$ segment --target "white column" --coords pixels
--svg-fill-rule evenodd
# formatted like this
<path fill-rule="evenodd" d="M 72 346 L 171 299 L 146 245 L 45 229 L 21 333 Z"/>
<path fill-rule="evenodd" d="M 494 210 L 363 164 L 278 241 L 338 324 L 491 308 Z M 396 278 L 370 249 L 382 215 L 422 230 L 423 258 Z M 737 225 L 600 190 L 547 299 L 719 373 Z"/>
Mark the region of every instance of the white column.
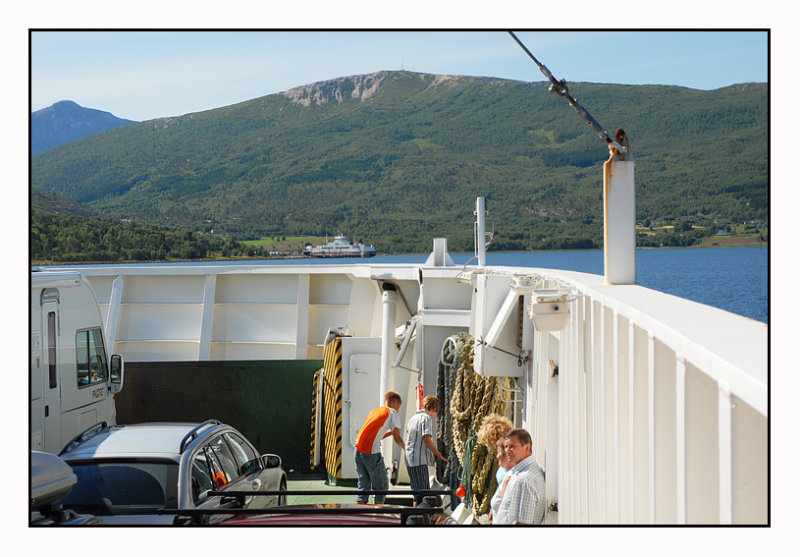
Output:
<path fill-rule="evenodd" d="M 483 267 L 486 263 L 486 243 L 485 220 L 486 213 L 485 208 L 485 201 L 484 197 L 478 197 L 476 201 L 476 206 L 477 226 L 475 242 L 479 266 Z"/>
<path fill-rule="evenodd" d="M 635 252 L 636 242 L 634 160 L 620 160 L 615 154 L 604 164 L 604 238 L 605 278 L 607 284 L 635 284 Z"/>
<path fill-rule="evenodd" d="M 299 360 L 303 360 L 308 358 L 308 336 L 310 296 L 309 290 L 310 286 L 310 275 L 306 274 L 300 274 L 297 279 L 297 304 L 295 346 L 295 358 Z"/>
<path fill-rule="evenodd" d="M 210 350 L 210 345 L 213 327 L 213 317 L 215 300 L 216 274 L 210 274 L 205 276 L 200 334 L 198 353 L 198 360 L 203 361 L 207 361 L 211 359 Z"/>
<path fill-rule="evenodd" d="M 394 285 L 386 283 L 383 285 L 382 304 L 383 314 L 381 344 L 381 357 L 379 405 L 383 405 L 383 396 L 389 389 L 389 380 L 390 368 L 392 361 L 392 349 L 394 337 L 394 324 L 396 312 L 396 302 L 397 296 Z"/>
<path fill-rule="evenodd" d="M 115 353 L 115 346 L 117 329 L 119 318 L 124 282 L 123 276 L 117 276 L 113 282 L 110 297 L 108 310 L 105 325 L 105 331 L 106 341 L 108 345 L 108 353 L 111 354 Z"/>

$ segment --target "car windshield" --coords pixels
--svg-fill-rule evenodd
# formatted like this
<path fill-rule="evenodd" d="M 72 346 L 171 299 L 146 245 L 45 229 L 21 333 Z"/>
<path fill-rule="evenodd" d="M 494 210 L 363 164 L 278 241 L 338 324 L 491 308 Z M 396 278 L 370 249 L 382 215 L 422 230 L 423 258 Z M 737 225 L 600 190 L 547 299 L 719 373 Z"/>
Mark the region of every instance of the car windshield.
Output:
<path fill-rule="evenodd" d="M 70 494 L 58 503 L 68 508 L 100 515 L 106 514 L 128 514 L 152 512 L 160 508 L 177 508 L 177 486 L 178 466 L 175 462 L 156 461 L 144 462 L 140 461 L 130 462 L 116 461 L 114 462 L 69 462 L 78 479 Z"/>

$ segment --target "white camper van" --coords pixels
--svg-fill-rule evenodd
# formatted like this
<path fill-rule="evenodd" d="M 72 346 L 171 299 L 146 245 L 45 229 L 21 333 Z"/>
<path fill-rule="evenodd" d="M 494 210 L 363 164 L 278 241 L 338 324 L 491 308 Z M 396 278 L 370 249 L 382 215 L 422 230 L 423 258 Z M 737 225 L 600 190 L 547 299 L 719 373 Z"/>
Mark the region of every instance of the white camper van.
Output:
<path fill-rule="evenodd" d="M 70 440 L 96 423 L 104 421 L 110 425 L 116 423 L 115 395 L 123 388 L 123 364 L 121 356 L 115 354 L 108 359 L 99 304 L 91 286 L 85 277 L 77 272 L 39 271 L 34 269 L 31 273 L 30 413 L 31 450 L 58 453 Z"/>

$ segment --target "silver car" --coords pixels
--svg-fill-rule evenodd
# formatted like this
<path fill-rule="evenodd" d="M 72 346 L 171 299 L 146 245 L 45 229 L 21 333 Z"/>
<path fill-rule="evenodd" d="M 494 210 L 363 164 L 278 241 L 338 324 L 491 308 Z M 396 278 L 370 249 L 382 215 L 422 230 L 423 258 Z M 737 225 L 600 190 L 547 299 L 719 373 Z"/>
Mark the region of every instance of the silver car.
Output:
<path fill-rule="evenodd" d="M 172 524 L 176 515 L 162 511 L 229 508 L 258 507 L 285 505 L 285 496 L 257 495 L 260 491 L 286 491 L 287 479 L 279 456 L 270 454 L 259 455 L 253 445 L 237 430 L 216 420 L 208 420 L 200 424 L 160 423 L 108 426 L 101 422 L 72 440 L 59 455 L 73 470 L 78 480 L 71 493 L 57 503 L 80 512 L 98 516 L 107 524 Z M 225 490 L 238 492 L 253 491 L 255 496 L 242 499 L 211 494 Z"/>

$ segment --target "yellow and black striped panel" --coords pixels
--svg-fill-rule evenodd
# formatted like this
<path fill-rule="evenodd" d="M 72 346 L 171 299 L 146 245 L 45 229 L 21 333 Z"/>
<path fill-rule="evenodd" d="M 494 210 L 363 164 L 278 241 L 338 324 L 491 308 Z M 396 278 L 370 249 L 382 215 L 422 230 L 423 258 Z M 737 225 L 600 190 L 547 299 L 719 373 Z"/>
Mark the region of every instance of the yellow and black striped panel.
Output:
<path fill-rule="evenodd" d="M 342 339 L 340 337 L 331 340 L 324 348 L 324 381 L 325 435 L 325 462 L 327 473 L 335 478 L 342 479 Z"/>
<path fill-rule="evenodd" d="M 313 471 L 316 468 L 318 464 L 316 452 L 317 438 L 317 417 L 318 395 L 319 382 L 321 379 L 323 369 L 319 369 L 313 376 L 312 389 L 311 430 L 309 450 L 310 466 Z"/>

